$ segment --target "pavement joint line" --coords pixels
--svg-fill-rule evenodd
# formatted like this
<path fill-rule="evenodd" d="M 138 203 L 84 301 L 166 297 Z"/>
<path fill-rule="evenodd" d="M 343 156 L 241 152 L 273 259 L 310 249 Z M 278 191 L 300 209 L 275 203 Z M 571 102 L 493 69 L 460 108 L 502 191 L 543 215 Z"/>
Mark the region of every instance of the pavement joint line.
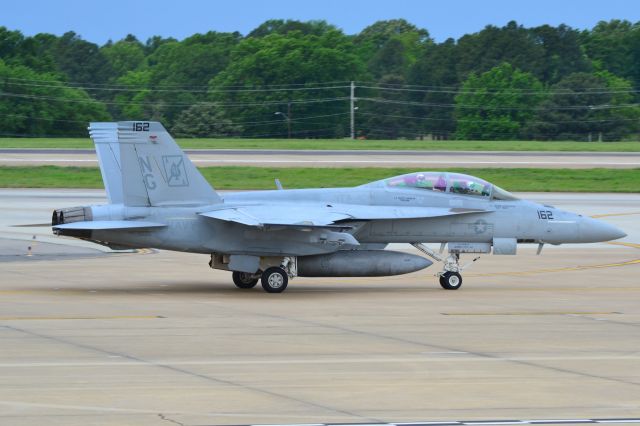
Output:
<path fill-rule="evenodd" d="M 336 364 L 340 365 L 361 364 L 390 364 L 403 362 L 418 363 L 469 363 L 490 362 L 494 363 L 507 362 L 540 361 L 568 361 L 639 360 L 640 356 L 631 355 L 593 356 L 530 356 L 488 357 L 484 358 L 467 356 L 454 358 L 450 357 L 400 357 L 379 359 L 288 359 L 257 361 L 210 360 L 194 361 L 151 360 L 147 362 L 139 361 L 125 361 L 123 356 L 115 355 L 108 356 L 114 360 L 106 361 L 66 362 L 36 362 L 14 363 L 0 363 L 0 368 L 30 368 L 104 367 L 111 366 L 128 367 L 166 366 L 170 367 L 185 366 L 232 366 L 243 365 L 247 366 L 258 365 L 325 365 Z"/>
<path fill-rule="evenodd" d="M 365 330 L 353 329 L 348 327 L 325 323 L 318 321 L 314 321 L 288 317 L 284 315 L 266 314 L 260 314 L 264 317 L 277 319 L 285 321 L 291 321 L 309 325 L 343 331 L 352 334 L 381 338 L 386 340 L 399 342 L 446 351 L 461 351 L 461 348 L 455 347 L 443 346 L 443 345 L 386 335 L 381 333 L 375 333 Z M 501 358 L 492 354 L 479 351 L 467 351 L 468 354 L 486 359 L 498 360 L 502 360 L 534 368 L 557 372 L 573 376 L 586 377 L 636 387 L 640 387 L 640 382 L 631 381 L 620 378 L 588 373 L 577 370 L 558 367 L 528 360 Z M 235 308 L 235 312 L 246 312 L 241 309 Z M 221 306 L 219 302 L 215 305 Z M 543 360 L 534 360 L 537 361 L 545 361 Z"/>
<path fill-rule="evenodd" d="M 548 315 L 618 315 L 623 313 L 621 312 L 481 312 L 475 313 L 471 312 L 467 313 L 463 312 L 459 313 L 452 313 L 444 312 L 440 315 L 453 316 L 526 316 L 539 315 L 543 316 Z"/>
<path fill-rule="evenodd" d="M 47 414 L 43 416 L 48 422 L 45 421 L 38 424 L 50 424 L 53 417 L 61 417 L 84 416 L 83 412 L 99 412 L 103 414 L 108 413 L 109 416 L 119 415 L 122 416 L 134 414 L 139 415 L 151 415 L 156 416 L 159 414 L 157 410 L 149 409 L 126 408 L 103 406 L 81 405 L 56 404 L 33 402 L 0 400 L 0 405 L 27 408 L 33 407 L 72 410 L 76 410 L 82 412 L 77 414 Z M 239 417 L 246 417 L 257 416 L 281 418 L 285 417 L 292 418 L 298 418 L 298 415 L 282 414 L 249 413 L 223 412 L 217 412 L 205 411 L 201 412 L 185 411 L 171 411 L 168 415 L 187 415 L 210 416 Z M 0 419 L 11 418 L 17 418 L 24 419 L 25 416 L 19 415 L 4 415 L 0 414 Z M 290 424 L 286 426 L 307 426 L 302 424 Z M 324 424 L 310 424 L 310 426 L 324 426 Z M 273 423 L 268 426 L 275 426 Z"/>
<path fill-rule="evenodd" d="M 93 345 L 75 342 L 67 338 L 62 338 L 38 332 L 24 328 L 19 328 L 14 326 L 2 325 L 0 327 L 35 337 L 68 345 L 81 349 L 108 355 L 116 355 L 128 360 L 143 363 L 149 366 L 163 369 L 186 375 L 220 385 L 242 388 L 257 393 L 296 402 L 296 403 L 328 411 L 336 414 L 340 414 L 361 419 L 373 420 L 377 420 L 342 409 L 313 402 L 294 395 L 289 395 L 254 386 L 216 377 L 167 364 L 155 363 L 151 361 L 131 355 L 101 348 Z"/>
<path fill-rule="evenodd" d="M 0 321 L 11 321 L 34 320 L 100 320 L 123 319 L 163 319 L 167 317 L 156 315 L 123 315 L 121 316 L 114 316 L 92 317 L 88 316 L 66 317 L 36 317 L 38 316 L 30 317 L 21 317 L 17 316 L 13 317 L 0 317 Z"/>
<path fill-rule="evenodd" d="M 603 419 L 595 418 L 593 419 L 541 419 L 519 420 L 485 420 L 467 421 L 463 420 L 459 421 L 431 421 L 375 423 L 308 423 L 286 424 L 282 423 L 274 424 L 266 424 L 236 425 L 237 426 L 452 426 L 457 425 L 480 426 L 507 425 L 542 425 L 565 424 L 585 424 L 594 423 L 601 424 L 640 423 L 640 418 L 613 418 Z"/>

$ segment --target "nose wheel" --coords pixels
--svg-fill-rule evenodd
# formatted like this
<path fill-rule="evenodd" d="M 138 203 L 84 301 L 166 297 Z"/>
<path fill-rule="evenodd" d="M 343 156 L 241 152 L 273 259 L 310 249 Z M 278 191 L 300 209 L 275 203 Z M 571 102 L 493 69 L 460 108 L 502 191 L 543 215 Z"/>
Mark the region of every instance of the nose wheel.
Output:
<path fill-rule="evenodd" d="M 462 276 L 457 272 L 448 271 L 444 273 L 439 277 L 440 284 L 443 289 L 450 290 L 455 290 L 459 289 L 462 285 Z"/>
<path fill-rule="evenodd" d="M 439 278 L 439 281 L 442 288 L 448 290 L 458 290 L 462 285 L 463 280 L 460 272 L 479 259 L 479 257 L 474 258 L 471 262 L 463 266 L 460 266 L 460 252 L 452 252 L 445 258 L 444 258 L 436 253 L 428 247 L 420 243 L 412 243 L 413 246 L 423 253 L 435 260 L 443 263 L 443 271 L 436 274 Z"/>

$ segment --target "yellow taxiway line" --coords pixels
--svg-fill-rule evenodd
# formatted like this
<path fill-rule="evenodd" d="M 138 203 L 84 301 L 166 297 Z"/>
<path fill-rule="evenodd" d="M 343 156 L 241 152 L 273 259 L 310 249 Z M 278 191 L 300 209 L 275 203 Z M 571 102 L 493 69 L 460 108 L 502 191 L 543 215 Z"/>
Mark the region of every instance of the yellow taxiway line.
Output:
<path fill-rule="evenodd" d="M 636 215 L 640 214 L 640 212 L 629 212 L 625 213 L 620 213 L 600 214 L 590 216 L 593 218 L 599 218 L 617 216 L 621 216 Z"/>

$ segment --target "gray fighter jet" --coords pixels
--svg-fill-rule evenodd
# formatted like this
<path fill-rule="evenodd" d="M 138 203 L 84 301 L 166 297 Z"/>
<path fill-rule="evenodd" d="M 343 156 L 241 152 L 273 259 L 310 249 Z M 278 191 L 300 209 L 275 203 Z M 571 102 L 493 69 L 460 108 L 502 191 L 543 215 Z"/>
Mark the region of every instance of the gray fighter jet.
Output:
<path fill-rule="evenodd" d="M 476 254 L 515 255 L 518 243 L 538 244 L 538 254 L 544 244 L 587 243 L 607 241 L 624 237 L 624 232 L 602 221 L 521 199 L 482 179 L 462 174 L 441 172 L 418 172 L 377 181 L 355 187 L 283 190 L 279 184 L 277 190 L 219 194 L 206 181 L 159 122 L 120 122 L 116 123 L 91 123 L 89 130 L 95 145 L 109 204 L 60 209 L 53 212 L 52 225 L 54 234 L 83 239 L 118 249 L 148 247 L 210 255 L 210 268 L 231 271 L 234 284 L 240 288 L 253 288 L 259 279 L 265 291 L 275 293 L 285 291 L 289 280 L 297 276 L 311 277 L 384 276 L 415 272 L 434 263 L 425 257 L 384 249 L 390 243 L 410 243 L 431 259 L 443 263 L 442 271 L 437 273 L 442 287 L 453 291 L 462 285 L 460 254 Z M 433 251 L 424 243 L 441 243 L 440 252 Z"/>

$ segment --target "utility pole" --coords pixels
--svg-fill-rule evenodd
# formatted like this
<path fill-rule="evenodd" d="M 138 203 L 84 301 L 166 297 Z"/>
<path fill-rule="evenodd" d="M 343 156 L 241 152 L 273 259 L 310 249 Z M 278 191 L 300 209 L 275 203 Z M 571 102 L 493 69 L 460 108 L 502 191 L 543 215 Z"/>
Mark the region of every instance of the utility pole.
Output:
<path fill-rule="evenodd" d="M 291 139 L 291 103 L 290 101 L 288 102 L 287 115 L 288 134 L 288 139 Z"/>
<path fill-rule="evenodd" d="M 351 81 L 350 86 L 350 137 L 353 141 L 355 138 L 355 85 L 354 81 Z"/>
<path fill-rule="evenodd" d="M 286 122 L 287 122 L 288 134 L 288 139 L 292 138 L 291 137 L 291 120 L 290 116 L 291 112 L 291 103 L 288 103 L 288 107 L 287 109 L 288 113 L 284 113 L 280 111 L 275 112 L 274 115 L 279 115 L 285 118 Z"/>

